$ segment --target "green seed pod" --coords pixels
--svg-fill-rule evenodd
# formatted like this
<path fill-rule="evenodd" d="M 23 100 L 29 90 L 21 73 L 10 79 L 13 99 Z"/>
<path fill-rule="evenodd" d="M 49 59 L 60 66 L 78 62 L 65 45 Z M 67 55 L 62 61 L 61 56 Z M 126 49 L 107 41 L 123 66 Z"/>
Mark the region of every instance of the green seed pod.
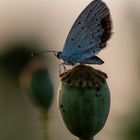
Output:
<path fill-rule="evenodd" d="M 99 70 L 97 70 L 89 66 L 81 65 L 79 65 L 67 71 L 60 75 L 61 81 L 61 83 L 58 94 L 58 106 L 62 119 L 64 122 L 69 131 L 74 135 L 80 138 L 80 140 L 91 140 L 103 127 L 107 119 L 110 107 L 110 92 L 106 81 L 107 75 Z"/>
<path fill-rule="evenodd" d="M 34 104 L 42 109 L 47 111 L 52 103 L 54 95 L 53 86 L 50 76 L 46 68 L 44 63 L 40 61 L 38 63 L 38 60 L 32 60 L 25 69 L 22 73 L 20 79 L 20 84 L 22 89 L 31 100 Z"/>
<path fill-rule="evenodd" d="M 50 77 L 48 73 L 45 69 L 39 69 L 35 71 L 32 76 L 31 84 L 32 94 L 34 97 L 39 106 L 40 106 L 45 109 L 48 109 L 50 106 L 52 102 L 53 98 L 53 88 L 52 83 L 50 79 Z"/>

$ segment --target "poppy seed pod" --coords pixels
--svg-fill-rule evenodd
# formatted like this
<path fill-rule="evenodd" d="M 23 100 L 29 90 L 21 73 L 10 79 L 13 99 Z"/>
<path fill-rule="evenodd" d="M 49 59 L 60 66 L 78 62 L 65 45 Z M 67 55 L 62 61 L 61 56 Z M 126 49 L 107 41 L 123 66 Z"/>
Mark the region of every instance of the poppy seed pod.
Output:
<path fill-rule="evenodd" d="M 52 103 L 54 95 L 53 84 L 51 80 L 51 78 L 43 60 L 38 58 L 39 59 L 34 59 L 29 63 L 28 64 L 22 72 L 21 76 L 20 77 L 20 84 L 21 88 L 26 94 L 25 94 L 35 106 L 40 107 L 40 109 L 42 109 L 46 111 L 49 109 Z"/>
<path fill-rule="evenodd" d="M 61 117 L 69 131 L 74 135 L 80 138 L 80 140 L 92 140 L 93 138 L 103 127 L 104 126 L 108 116 L 110 107 L 110 92 L 106 81 L 107 77 L 107 75 L 103 72 L 99 70 L 97 70 L 89 66 L 83 65 L 79 65 L 67 71 L 60 75 L 61 80 L 61 84 L 58 93 L 58 106 L 60 113 Z"/>

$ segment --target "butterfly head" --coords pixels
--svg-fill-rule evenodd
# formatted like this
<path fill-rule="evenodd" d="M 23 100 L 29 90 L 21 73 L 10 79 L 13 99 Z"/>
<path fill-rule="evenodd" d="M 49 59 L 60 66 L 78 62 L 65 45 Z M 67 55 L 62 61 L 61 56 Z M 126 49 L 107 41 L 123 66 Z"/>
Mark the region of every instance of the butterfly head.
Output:
<path fill-rule="evenodd" d="M 62 56 L 62 52 L 58 52 L 54 53 L 57 58 L 59 59 L 63 58 L 60 56 Z"/>

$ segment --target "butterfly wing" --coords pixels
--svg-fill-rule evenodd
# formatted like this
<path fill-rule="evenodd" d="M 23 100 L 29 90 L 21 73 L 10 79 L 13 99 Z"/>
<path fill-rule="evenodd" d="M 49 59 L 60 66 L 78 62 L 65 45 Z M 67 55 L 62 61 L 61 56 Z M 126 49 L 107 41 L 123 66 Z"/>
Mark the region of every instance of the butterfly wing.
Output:
<path fill-rule="evenodd" d="M 79 64 L 80 63 L 86 64 L 84 63 L 89 64 L 98 64 L 99 65 L 104 63 L 105 62 L 98 57 L 96 56 L 92 56 L 90 57 L 83 59 L 85 60 L 80 60 Z"/>
<path fill-rule="evenodd" d="M 101 0 L 94 0 L 87 6 L 79 16 L 73 25 L 69 33 L 65 43 L 63 51 L 62 50 L 63 55 L 69 57 L 76 56 L 76 54 L 80 54 L 78 56 L 83 55 L 84 55 L 86 60 L 86 58 L 90 58 L 93 55 L 95 55 L 102 49 L 106 46 L 106 41 L 110 39 L 111 34 L 112 24 L 111 26 L 110 12 L 106 4 Z M 91 56 L 87 56 L 89 55 L 89 50 Z M 92 55 L 91 53 L 92 51 Z"/>

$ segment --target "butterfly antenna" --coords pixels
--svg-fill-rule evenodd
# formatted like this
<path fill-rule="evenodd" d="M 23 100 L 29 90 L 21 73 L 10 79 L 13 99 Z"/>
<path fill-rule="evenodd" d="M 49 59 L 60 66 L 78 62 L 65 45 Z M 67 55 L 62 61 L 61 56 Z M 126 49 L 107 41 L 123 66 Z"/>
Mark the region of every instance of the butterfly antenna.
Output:
<path fill-rule="evenodd" d="M 56 56 L 58 52 L 56 51 L 51 50 L 47 51 L 43 51 L 35 52 L 31 53 L 31 56 L 34 56 L 47 53 L 54 53 L 55 57 Z"/>

